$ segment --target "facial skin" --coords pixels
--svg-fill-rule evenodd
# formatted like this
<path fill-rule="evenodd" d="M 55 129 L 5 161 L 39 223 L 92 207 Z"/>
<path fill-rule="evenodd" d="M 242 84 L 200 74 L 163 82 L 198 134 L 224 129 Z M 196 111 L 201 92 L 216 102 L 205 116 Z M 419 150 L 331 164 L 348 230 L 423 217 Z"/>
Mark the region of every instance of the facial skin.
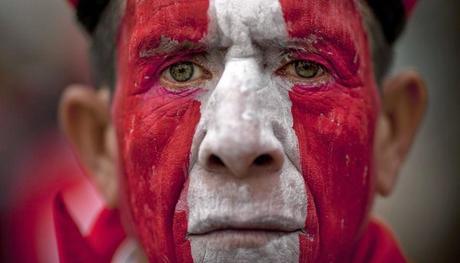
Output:
<path fill-rule="evenodd" d="M 388 82 L 384 95 L 389 94 L 393 102 L 382 101 L 388 116 L 380 111 L 380 99 L 374 77 L 366 30 L 362 23 L 360 8 L 353 0 L 336 1 L 242 0 L 135 1 L 128 0 L 118 43 L 118 79 L 109 117 L 99 111 L 95 112 L 99 119 L 108 120 L 102 126 L 104 143 L 96 156 L 112 156 L 104 161 L 109 168 L 91 168 L 94 174 L 107 174 L 96 178 L 120 178 L 120 202 L 132 232 L 138 239 L 150 261 L 209 262 L 253 261 L 258 262 L 333 262 L 349 258 L 366 223 L 376 188 L 382 194 L 390 193 L 400 162 L 406 153 L 424 110 L 426 95 L 418 76 L 412 73 Z M 62 106 L 64 125 L 68 133 L 84 132 L 80 126 L 65 121 L 78 105 L 90 105 L 92 110 L 101 96 L 87 91 L 87 95 L 68 95 Z M 75 139 L 78 150 L 83 154 L 96 148 L 80 146 L 83 139 Z"/>

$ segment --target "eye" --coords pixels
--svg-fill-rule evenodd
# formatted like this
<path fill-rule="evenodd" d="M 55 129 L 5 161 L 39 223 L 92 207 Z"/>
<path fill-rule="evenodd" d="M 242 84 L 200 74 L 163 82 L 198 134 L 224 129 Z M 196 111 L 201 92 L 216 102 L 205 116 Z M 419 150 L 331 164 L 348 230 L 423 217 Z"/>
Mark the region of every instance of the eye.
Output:
<path fill-rule="evenodd" d="M 298 76 L 304 78 L 310 79 L 322 74 L 322 67 L 318 64 L 307 61 L 295 61 L 294 64 L 295 71 Z"/>
<path fill-rule="evenodd" d="M 194 64 L 190 62 L 181 62 L 183 63 L 178 63 L 173 65 L 169 67 L 169 73 L 172 78 L 176 81 L 179 82 L 185 82 L 190 80 L 193 76 L 195 71 Z"/>
<path fill-rule="evenodd" d="M 170 85 L 186 85 L 192 82 L 204 79 L 209 77 L 209 73 L 200 66 L 190 61 L 182 62 L 173 64 L 163 71 L 161 78 L 165 82 Z"/>
<path fill-rule="evenodd" d="M 323 77 L 327 76 L 327 72 L 325 68 L 321 65 L 312 61 L 300 60 L 296 60 L 287 64 L 278 71 L 279 74 L 293 79 L 299 81 L 310 81 L 318 79 L 322 79 Z"/>

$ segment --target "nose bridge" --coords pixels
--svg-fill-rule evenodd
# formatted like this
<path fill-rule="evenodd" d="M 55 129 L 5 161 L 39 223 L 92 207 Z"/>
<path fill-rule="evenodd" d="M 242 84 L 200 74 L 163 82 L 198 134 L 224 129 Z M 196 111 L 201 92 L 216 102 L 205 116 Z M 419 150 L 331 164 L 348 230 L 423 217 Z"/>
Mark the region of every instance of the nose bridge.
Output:
<path fill-rule="evenodd" d="M 199 150 L 199 161 L 203 167 L 239 176 L 250 174 L 277 170 L 281 168 L 284 159 L 281 144 L 275 137 L 265 111 L 263 100 L 258 95 L 261 90 L 267 88 L 267 80 L 254 58 L 244 58 L 242 59 L 233 59 L 227 62 L 224 72 L 212 95 L 208 106 L 207 113 L 209 120 L 206 126 L 207 131 Z"/>
<path fill-rule="evenodd" d="M 224 72 L 214 92 L 215 111 L 213 113 L 213 124 L 217 130 L 229 129 L 233 131 L 235 136 L 235 132 L 251 132 L 258 134 L 263 123 L 261 111 L 263 111 L 263 107 L 257 97 L 257 92 L 266 85 L 266 80 L 255 58 L 240 58 L 229 60 L 226 64 Z"/>

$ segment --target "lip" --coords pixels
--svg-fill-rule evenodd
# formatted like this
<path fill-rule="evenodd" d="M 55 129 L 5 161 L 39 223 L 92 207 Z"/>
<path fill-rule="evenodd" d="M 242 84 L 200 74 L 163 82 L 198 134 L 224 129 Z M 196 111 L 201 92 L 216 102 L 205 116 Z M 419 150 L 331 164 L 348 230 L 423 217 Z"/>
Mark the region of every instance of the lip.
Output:
<path fill-rule="evenodd" d="M 271 216 L 262 216 L 251 218 L 225 217 L 209 218 L 194 225 L 189 228 L 188 238 L 193 241 L 196 240 L 205 242 L 209 245 L 223 249 L 246 248 L 262 247 L 272 240 L 278 239 L 290 235 L 296 235 L 303 232 L 303 224 L 292 218 L 283 216 Z"/>
<path fill-rule="evenodd" d="M 241 248 L 259 248 L 264 246 L 273 240 L 282 238 L 289 235 L 297 235 L 303 232 L 301 230 L 285 231 L 267 229 L 218 229 L 213 231 L 202 234 L 189 234 L 188 237 L 191 241 L 205 242 L 209 246 L 219 249 L 225 249 L 225 250 Z"/>
<path fill-rule="evenodd" d="M 189 234 L 194 235 L 206 234 L 214 231 L 231 229 L 244 230 L 252 230 L 280 232 L 290 232 L 299 230 L 303 228 L 304 221 L 294 216 L 288 216 L 277 214 L 273 214 L 269 215 L 264 213 L 263 215 L 249 216 L 241 215 L 243 214 L 231 213 L 233 214 L 212 215 L 208 215 L 205 220 L 193 220 L 189 227 Z"/>

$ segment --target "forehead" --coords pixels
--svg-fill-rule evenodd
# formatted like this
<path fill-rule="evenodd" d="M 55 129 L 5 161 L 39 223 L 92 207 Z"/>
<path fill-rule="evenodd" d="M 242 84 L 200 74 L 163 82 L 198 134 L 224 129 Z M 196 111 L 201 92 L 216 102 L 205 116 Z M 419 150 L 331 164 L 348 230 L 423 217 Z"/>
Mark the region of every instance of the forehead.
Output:
<path fill-rule="evenodd" d="M 167 38 L 181 42 L 191 41 L 196 42 L 200 40 L 206 35 L 208 27 L 208 16 L 209 0 L 128 0 L 124 19 L 122 25 L 129 35 L 130 41 L 134 44 L 140 44 L 148 42 L 160 42 L 163 38 Z"/>
<path fill-rule="evenodd" d="M 131 47 L 138 52 L 142 48 L 155 48 L 165 44 L 165 39 L 183 43 L 187 42 L 209 44 L 208 42 L 218 39 L 220 44 L 225 43 L 225 38 L 232 34 L 245 35 L 253 41 L 261 40 L 261 42 L 269 40 L 285 41 L 290 40 L 307 40 L 314 36 L 315 38 L 333 42 L 345 48 L 359 49 L 364 30 L 358 6 L 356 0 L 214 0 L 128 0 L 124 21 L 124 25 L 130 34 Z"/>
<path fill-rule="evenodd" d="M 312 33 L 319 32 L 327 32 L 335 35 L 339 34 L 343 37 L 351 36 L 356 31 L 362 30 L 361 16 L 356 1 L 352 0 L 280 0 L 290 37 L 302 38 L 307 36 Z"/>

